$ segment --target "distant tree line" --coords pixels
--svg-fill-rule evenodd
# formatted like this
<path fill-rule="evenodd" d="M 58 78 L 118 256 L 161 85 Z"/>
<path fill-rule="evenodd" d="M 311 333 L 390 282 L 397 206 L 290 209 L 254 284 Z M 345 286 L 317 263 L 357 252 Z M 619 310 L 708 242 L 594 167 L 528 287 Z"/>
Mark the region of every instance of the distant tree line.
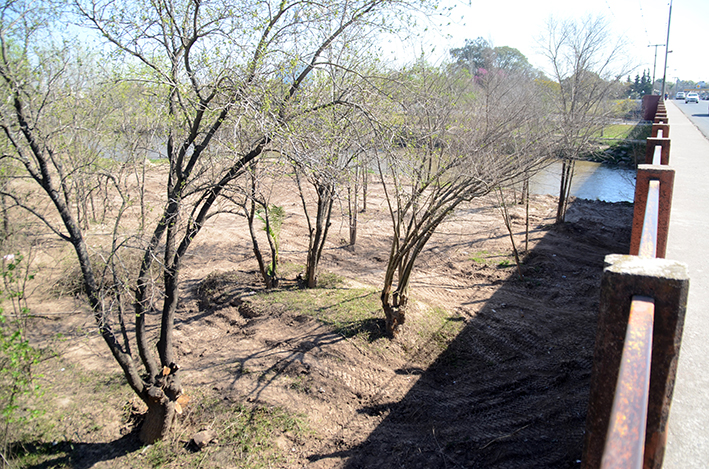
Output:
<path fill-rule="evenodd" d="M 632 82 L 630 76 L 627 77 L 627 93 L 629 97 L 637 99 L 643 96 L 652 94 L 653 88 L 652 78 L 650 74 L 650 70 L 643 70 L 642 75 L 636 74 L 635 78 Z"/>

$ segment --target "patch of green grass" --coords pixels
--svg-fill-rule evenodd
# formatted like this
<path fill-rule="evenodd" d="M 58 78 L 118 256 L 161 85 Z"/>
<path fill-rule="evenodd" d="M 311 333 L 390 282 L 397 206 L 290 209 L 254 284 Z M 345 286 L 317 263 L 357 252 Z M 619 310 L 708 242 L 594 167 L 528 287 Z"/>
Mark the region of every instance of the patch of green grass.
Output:
<path fill-rule="evenodd" d="M 373 288 L 318 288 L 314 289 L 288 289 L 260 292 L 248 298 L 250 308 L 265 316 L 275 310 L 296 311 L 300 314 L 311 317 L 333 328 L 335 332 L 346 338 L 355 340 L 360 345 L 377 354 L 391 354 L 387 348 L 392 344 L 386 336 L 384 315 L 380 300 L 380 291 Z M 409 304 L 410 310 L 401 336 L 396 341 L 396 347 L 401 347 L 402 352 L 411 357 L 418 354 L 424 349 L 437 354 L 462 330 L 462 323 L 455 321 L 447 311 L 439 308 L 433 308 L 410 299 Z M 491 258 L 486 261 L 494 265 L 498 264 L 500 254 L 484 253 Z M 298 383 L 292 385 L 297 387 Z"/>
<path fill-rule="evenodd" d="M 223 421 L 216 421 L 217 432 L 226 441 L 233 445 L 236 452 L 242 460 L 253 459 L 268 459 L 257 455 L 264 452 L 269 453 L 275 449 L 273 439 L 274 435 L 289 434 L 294 436 L 306 433 L 307 427 L 303 418 L 292 414 L 279 407 L 259 407 L 249 408 L 239 405 L 235 406 L 230 405 L 227 409 L 218 408 L 216 412 L 224 417 Z"/>
<path fill-rule="evenodd" d="M 613 124 L 603 127 L 603 129 L 595 134 L 595 138 L 600 138 L 616 140 L 643 140 L 649 137 L 651 133 L 652 126 L 647 124 Z"/>
<path fill-rule="evenodd" d="M 370 326 L 383 316 L 379 299 L 379 292 L 372 288 L 327 288 L 322 286 L 315 289 L 293 289 L 274 291 L 264 291 L 249 298 L 249 303 L 252 308 L 265 314 L 273 308 L 295 311 L 318 320 L 333 327 L 335 331 L 347 337 L 363 334 L 372 333 Z M 334 277 L 328 280 L 327 284 L 341 284 L 344 280 Z"/>
<path fill-rule="evenodd" d="M 498 252 L 490 252 L 486 250 L 477 251 L 468 258 L 478 264 L 490 266 L 508 267 L 513 261 L 513 257 L 512 253 Z"/>
<path fill-rule="evenodd" d="M 225 467 L 254 468 L 289 467 L 290 450 L 312 433 L 303 416 L 293 414 L 279 407 L 263 406 L 249 406 L 233 403 L 214 397 L 207 397 L 190 415 L 186 422 L 182 422 L 183 428 L 177 429 L 171 439 L 162 441 L 129 455 L 125 464 L 131 467 L 173 468 L 182 467 L 219 468 Z M 189 435 L 202 430 L 210 430 L 215 433 L 218 444 L 213 443 L 200 451 L 185 446 L 185 441 L 189 439 Z"/>
<path fill-rule="evenodd" d="M 599 140 L 599 148 L 589 153 L 585 158 L 592 161 L 610 164 L 629 166 L 633 166 L 638 162 L 643 162 L 645 151 L 645 140 L 650 136 L 652 126 L 644 124 L 613 124 L 605 127 L 602 133 L 600 131 L 596 136 Z"/>
<path fill-rule="evenodd" d="M 488 251 L 487 250 L 483 250 L 475 253 L 471 256 L 471 259 L 475 262 L 481 264 L 486 264 L 486 256 L 488 255 Z"/>
<path fill-rule="evenodd" d="M 278 270 L 279 276 L 283 278 L 294 278 L 300 273 L 304 272 L 304 267 L 302 264 L 298 264 L 290 262 L 279 263 Z"/>
<path fill-rule="evenodd" d="M 298 376 L 293 379 L 289 386 L 292 389 L 298 392 L 305 393 L 309 392 L 311 390 L 311 386 L 308 384 L 303 376 Z"/>
<path fill-rule="evenodd" d="M 40 365 L 38 370 L 42 375 L 39 381 L 44 393 L 41 398 L 26 398 L 23 403 L 23 408 L 37 413 L 36 417 L 20 425 L 12 427 L 10 431 L 11 453 L 11 467 L 72 467 L 71 460 L 76 454 L 76 444 L 92 444 L 106 439 L 110 440 L 118 438 L 117 430 L 121 425 L 125 425 L 132 416 L 130 410 L 134 394 L 128 386 L 122 373 L 114 368 L 102 371 L 87 371 L 83 367 L 71 364 L 55 356 L 48 356 Z"/>
<path fill-rule="evenodd" d="M 15 428 L 11 434 L 11 451 L 10 467 L 17 468 L 41 467 L 70 469 L 78 459 L 85 465 L 86 450 L 95 447 L 105 447 L 105 451 L 113 454 L 107 467 L 146 468 L 169 468 L 186 467 L 215 468 L 232 467 L 247 468 L 290 467 L 291 448 L 311 434 L 304 416 L 291 413 L 279 407 L 251 406 L 227 401 L 210 391 L 200 388 L 188 390 L 192 400 L 167 439 L 148 446 L 140 446 L 135 434 L 118 433 L 118 427 L 131 428 L 137 421 L 133 404 L 135 398 L 120 372 L 88 371 L 79 366 L 72 366 L 59 358 L 53 358 L 44 362 L 44 374 L 50 377 L 45 384 L 45 397 L 30 404 L 45 412 L 21 428 Z M 216 431 L 218 444 L 213 443 L 199 452 L 185 445 L 194 433 L 207 429 Z"/>
<path fill-rule="evenodd" d="M 317 287 L 320 288 L 331 289 L 340 287 L 344 285 L 344 278 L 334 273 L 328 272 L 323 272 L 318 275 L 317 282 Z"/>
<path fill-rule="evenodd" d="M 172 450 L 169 443 L 164 441 L 158 441 L 145 450 L 144 455 L 147 466 L 158 469 L 165 466 L 174 460 L 177 456 Z"/>
<path fill-rule="evenodd" d="M 625 124 L 612 124 L 604 127 L 601 131 L 596 134 L 596 138 L 597 137 L 609 139 L 621 139 L 619 140 L 630 138 L 630 136 L 636 126 L 637 125 Z"/>
<path fill-rule="evenodd" d="M 417 333 L 422 340 L 429 342 L 430 345 L 439 352 L 445 350 L 453 339 L 461 332 L 465 324 L 461 317 L 451 317 L 448 312 L 440 308 L 428 308 L 424 314 L 425 319 L 419 327 Z"/>
<path fill-rule="evenodd" d="M 9 467 L 16 468 L 24 468 L 45 467 L 55 469 L 71 469 L 72 465 L 70 461 L 70 457 L 73 447 L 70 442 L 54 442 L 25 441 L 15 443 L 11 449 L 11 457 Z"/>

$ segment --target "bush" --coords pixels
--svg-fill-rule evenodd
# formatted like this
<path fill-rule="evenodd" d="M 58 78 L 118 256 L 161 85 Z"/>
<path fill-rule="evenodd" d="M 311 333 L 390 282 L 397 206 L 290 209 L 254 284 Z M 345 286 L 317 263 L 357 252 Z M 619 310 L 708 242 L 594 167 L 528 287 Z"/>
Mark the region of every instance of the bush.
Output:
<path fill-rule="evenodd" d="M 2 416 L 3 428 L 3 451 L 7 446 L 8 429 L 11 423 L 19 421 L 32 416 L 32 413 L 22 415 L 18 414 L 18 400 L 21 396 L 34 393 L 39 389 L 33 384 L 32 367 L 38 363 L 39 352 L 30 345 L 28 340 L 24 338 L 22 329 L 17 327 L 13 321 L 8 321 L 0 308 L 0 412 Z"/>
<path fill-rule="evenodd" d="M 28 263 L 21 265 L 24 258 L 20 253 L 7 255 L 2 258 L 2 275 L 4 283 L 5 297 L 12 302 L 15 318 L 9 321 L 0 307 L 0 413 L 2 417 L 2 451 L 3 463 L 6 463 L 8 450 L 8 437 L 11 424 L 22 421 L 33 416 L 34 411 L 19 413 L 19 399 L 24 395 L 36 393 L 39 388 L 33 383 L 32 368 L 38 361 L 40 353 L 30 345 L 28 340 L 24 337 L 23 329 L 29 316 L 29 310 L 27 306 L 24 289 L 27 280 L 33 278 L 29 273 Z"/>

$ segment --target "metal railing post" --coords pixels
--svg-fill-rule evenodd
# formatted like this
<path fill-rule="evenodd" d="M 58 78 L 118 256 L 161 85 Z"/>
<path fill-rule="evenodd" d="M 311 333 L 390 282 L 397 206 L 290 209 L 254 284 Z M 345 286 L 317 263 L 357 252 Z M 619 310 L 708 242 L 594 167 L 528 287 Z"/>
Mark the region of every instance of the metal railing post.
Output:
<path fill-rule="evenodd" d="M 642 469 L 646 432 L 652 350 L 652 340 L 654 317 L 654 299 L 647 297 L 633 296 L 628 323 L 626 331 L 619 374 L 618 383 L 623 383 L 622 387 L 616 390 L 611 413 L 611 419 L 606 439 L 601 465 L 602 469 Z"/>

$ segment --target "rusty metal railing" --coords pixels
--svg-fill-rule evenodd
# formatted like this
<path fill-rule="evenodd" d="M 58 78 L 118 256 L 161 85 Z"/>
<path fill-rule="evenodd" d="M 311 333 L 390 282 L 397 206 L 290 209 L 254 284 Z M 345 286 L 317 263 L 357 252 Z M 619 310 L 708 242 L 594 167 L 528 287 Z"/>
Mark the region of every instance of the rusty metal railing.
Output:
<path fill-rule="evenodd" d="M 639 257 L 653 258 L 657 257 L 658 232 L 660 203 L 660 181 L 656 179 L 648 180 L 648 185 L 646 203 L 641 235 L 638 252 Z"/>
<path fill-rule="evenodd" d="M 653 123 L 653 136 L 647 139 L 645 163 L 638 165 L 634 206 L 633 228 L 631 237 L 630 254 L 653 258 L 664 258 L 665 256 L 674 181 L 674 170 L 669 167 L 670 151 L 669 127 L 664 102 L 660 100 L 657 109 L 655 121 L 662 119 L 662 123 Z M 649 235 L 651 229 L 654 233 L 654 242 L 652 246 L 645 244 L 641 250 L 642 237 Z"/>
<path fill-rule="evenodd" d="M 664 260 L 666 248 L 675 171 L 668 167 L 670 146 L 668 119 L 664 102 L 659 100 L 653 122 L 652 137 L 648 138 L 645 164 L 638 165 L 630 256 L 611 255 L 606 258 L 607 265 L 601 287 L 601 308 L 597 332 L 583 463 L 583 469 L 658 468 L 662 465 L 668 418 L 683 322 L 688 284 L 685 265 Z"/>
<path fill-rule="evenodd" d="M 654 298 L 635 295 L 632 299 L 608 430 L 601 465 L 601 469 L 639 469 L 643 467 L 649 395 L 654 315 Z M 635 246 L 631 244 L 631 253 L 644 258 L 657 258 L 659 241 L 661 178 L 654 178 L 640 164 L 639 173 L 644 172 L 640 185 L 636 185 L 635 204 L 644 205 L 641 218 L 638 222 L 640 229 L 636 233 L 636 224 L 634 219 L 632 239 L 639 238 L 636 253 Z M 656 137 L 648 139 L 646 157 L 646 163 L 655 166 L 669 163 L 669 139 Z M 636 206 L 634 218 L 643 208 Z M 660 102 L 658 112 L 664 109 L 664 104 Z M 672 199 L 669 192 L 670 201 L 662 201 L 669 205 Z M 664 245 L 661 254 L 664 258 Z"/>
<path fill-rule="evenodd" d="M 648 297 L 634 296 L 632 302 L 619 373 L 618 385 L 612 407 L 610 424 L 601 465 L 602 469 L 641 469 L 643 462 L 649 393 L 654 313 L 654 300 Z"/>

